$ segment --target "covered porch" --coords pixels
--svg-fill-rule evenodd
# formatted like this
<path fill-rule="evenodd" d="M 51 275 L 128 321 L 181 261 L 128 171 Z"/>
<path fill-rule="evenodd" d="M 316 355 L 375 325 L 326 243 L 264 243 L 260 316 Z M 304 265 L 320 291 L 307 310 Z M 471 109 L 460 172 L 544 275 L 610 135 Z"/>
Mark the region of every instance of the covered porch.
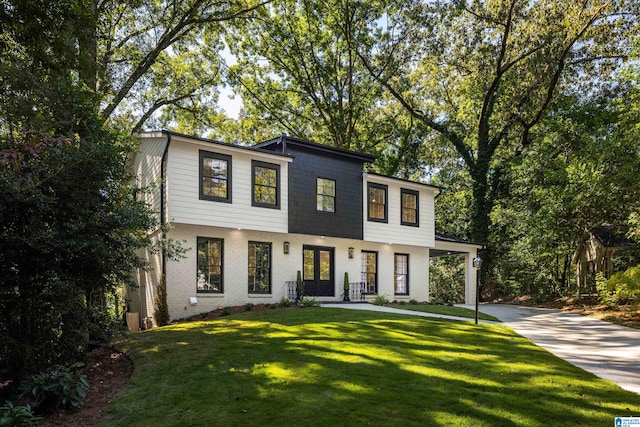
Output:
<path fill-rule="evenodd" d="M 436 233 L 435 242 L 435 247 L 429 250 L 429 255 L 430 259 L 451 256 L 464 256 L 464 304 L 474 304 L 476 296 L 476 289 L 477 271 L 473 264 L 473 260 L 478 257 L 478 253 L 483 247 L 483 245 L 465 240 Z"/>

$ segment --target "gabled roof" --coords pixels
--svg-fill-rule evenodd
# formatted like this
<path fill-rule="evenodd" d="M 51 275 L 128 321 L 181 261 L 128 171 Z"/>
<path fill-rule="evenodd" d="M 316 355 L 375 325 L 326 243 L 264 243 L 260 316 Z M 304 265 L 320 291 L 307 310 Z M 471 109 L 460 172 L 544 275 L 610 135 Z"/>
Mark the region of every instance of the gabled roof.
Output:
<path fill-rule="evenodd" d="M 270 147 L 272 149 L 278 145 L 282 145 L 281 150 L 284 154 L 287 145 L 291 145 L 322 152 L 332 155 L 354 159 L 367 163 L 371 163 L 375 161 L 377 157 L 361 152 L 353 151 L 313 142 L 288 136 L 282 136 L 255 145 L 252 147 L 260 149 Z"/>

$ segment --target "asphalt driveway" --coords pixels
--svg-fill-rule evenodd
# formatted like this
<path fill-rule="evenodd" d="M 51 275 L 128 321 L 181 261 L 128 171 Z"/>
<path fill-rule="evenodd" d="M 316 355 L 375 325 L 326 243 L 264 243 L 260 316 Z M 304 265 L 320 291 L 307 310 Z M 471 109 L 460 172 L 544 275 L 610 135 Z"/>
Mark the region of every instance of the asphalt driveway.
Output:
<path fill-rule="evenodd" d="M 640 330 L 617 325 L 580 315 L 557 310 L 496 304 L 481 304 L 479 310 L 502 320 L 504 324 L 513 328 L 516 332 L 557 356 L 599 377 L 615 382 L 622 388 L 640 394 Z M 473 310 L 473 306 L 464 306 Z"/>

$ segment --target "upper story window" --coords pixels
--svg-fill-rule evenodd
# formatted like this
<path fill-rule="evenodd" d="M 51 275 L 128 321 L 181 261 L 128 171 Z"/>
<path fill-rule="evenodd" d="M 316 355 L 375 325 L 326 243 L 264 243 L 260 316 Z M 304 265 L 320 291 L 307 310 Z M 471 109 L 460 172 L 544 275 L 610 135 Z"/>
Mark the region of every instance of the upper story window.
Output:
<path fill-rule="evenodd" d="M 231 203 L 231 182 L 232 160 L 231 156 L 204 151 L 200 151 L 200 199 Z"/>
<path fill-rule="evenodd" d="M 252 205 L 256 206 L 280 209 L 280 188 L 279 184 L 280 166 L 275 164 L 266 163 L 257 161 L 252 161 Z"/>
<path fill-rule="evenodd" d="M 336 181 L 334 180 L 323 178 L 317 178 L 317 210 L 325 212 L 335 212 Z"/>
<path fill-rule="evenodd" d="M 419 226 L 419 193 L 416 191 L 405 189 L 401 189 L 401 224 L 411 226 Z"/>
<path fill-rule="evenodd" d="M 384 222 L 388 222 L 387 211 L 387 187 L 388 186 L 374 183 L 368 183 L 367 187 L 368 193 L 368 221 Z"/>

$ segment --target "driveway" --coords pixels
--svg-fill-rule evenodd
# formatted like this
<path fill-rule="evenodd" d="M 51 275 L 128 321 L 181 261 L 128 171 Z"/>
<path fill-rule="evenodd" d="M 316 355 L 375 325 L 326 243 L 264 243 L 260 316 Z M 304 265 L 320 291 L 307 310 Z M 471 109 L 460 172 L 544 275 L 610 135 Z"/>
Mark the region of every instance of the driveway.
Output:
<path fill-rule="evenodd" d="M 481 304 L 479 310 L 503 320 L 504 324 L 513 328 L 516 332 L 557 356 L 599 377 L 615 382 L 622 388 L 640 394 L 640 330 L 616 325 L 584 316 L 551 309 L 534 308 L 496 304 Z M 474 306 L 464 306 L 474 310 Z"/>

